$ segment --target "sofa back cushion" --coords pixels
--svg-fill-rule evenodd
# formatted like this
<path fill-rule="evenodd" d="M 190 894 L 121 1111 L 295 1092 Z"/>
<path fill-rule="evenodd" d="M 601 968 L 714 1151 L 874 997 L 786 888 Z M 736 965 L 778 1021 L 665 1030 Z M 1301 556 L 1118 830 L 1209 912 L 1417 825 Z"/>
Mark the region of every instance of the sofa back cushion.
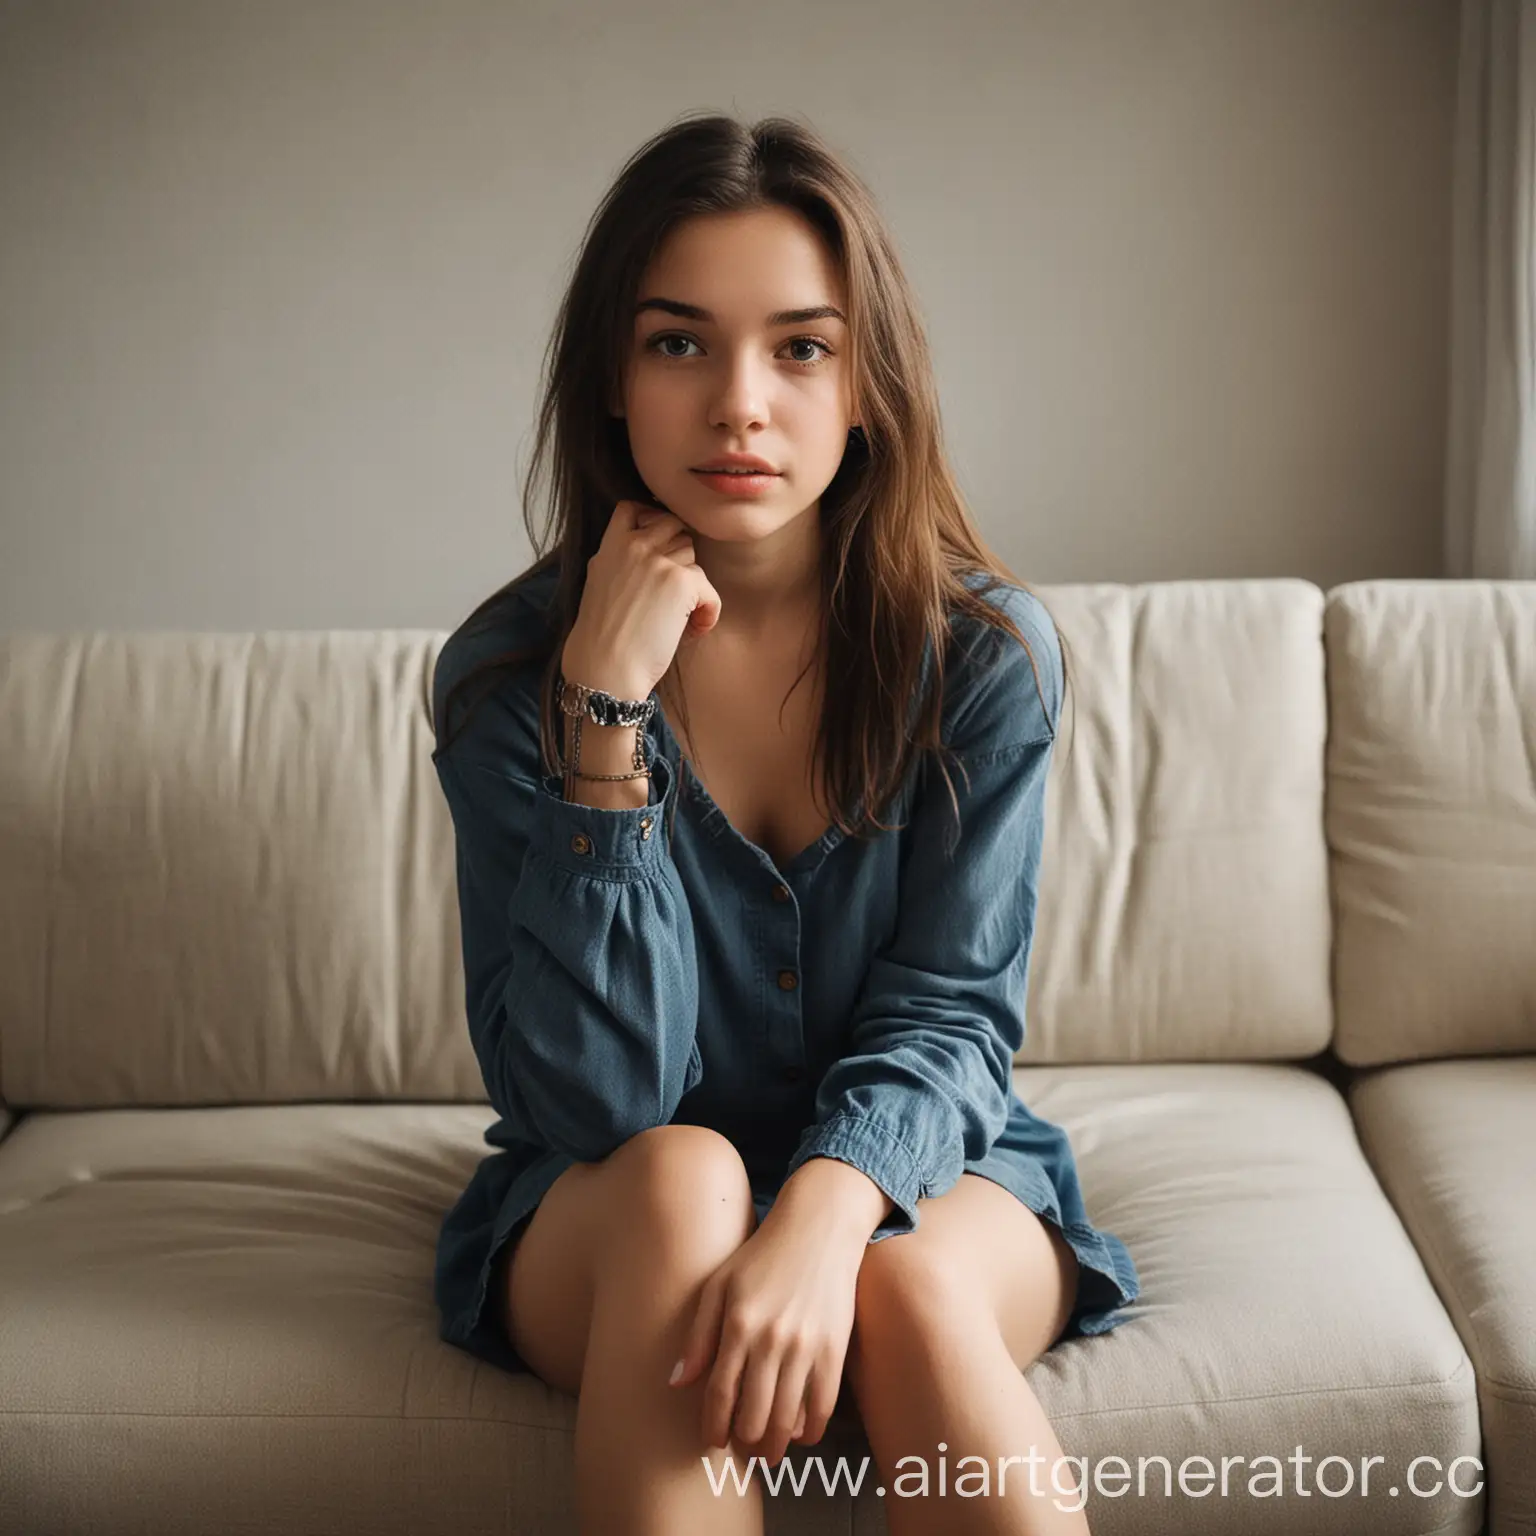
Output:
<path fill-rule="evenodd" d="M 423 697 L 442 637 L 429 632 L 261 634 L 12 635 L 0 638 L 0 707 L 8 746 L 0 756 L 0 1093 L 14 1106 L 178 1105 L 347 1099 L 464 1099 L 484 1097 L 463 1019 L 451 826 L 432 765 Z"/>
<path fill-rule="evenodd" d="M 0 635 L 0 706 L 11 749 L 0 755 L 0 1097 L 21 1108 L 260 1103 L 331 1099 L 483 1100 L 484 1093 L 465 1025 L 452 826 L 432 764 L 424 701 L 445 632 Z M 1329 1038 L 1327 887 L 1320 805 L 1324 707 L 1319 590 L 1299 580 L 1037 588 L 1066 640 L 1070 686 L 1055 757 L 1023 1062 L 1287 1058 L 1315 1053 Z"/>
<path fill-rule="evenodd" d="M 1536 582 L 1384 581 L 1347 584 L 1329 593 L 1326 611 L 1331 713 L 1327 817 L 1336 907 L 1337 1053 L 1350 1064 L 1367 1066 L 1426 1057 L 1536 1051 Z"/>
<path fill-rule="evenodd" d="M 1277 579 L 1035 587 L 1065 640 L 1068 689 L 1048 785 L 1046 834 L 1023 1063 L 1300 1059 L 1324 1050 L 1332 1033 L 1329 976 L 1330 922 L 1322 801 L 1326 708 L 1320 589 L 1301 580 Z"/>

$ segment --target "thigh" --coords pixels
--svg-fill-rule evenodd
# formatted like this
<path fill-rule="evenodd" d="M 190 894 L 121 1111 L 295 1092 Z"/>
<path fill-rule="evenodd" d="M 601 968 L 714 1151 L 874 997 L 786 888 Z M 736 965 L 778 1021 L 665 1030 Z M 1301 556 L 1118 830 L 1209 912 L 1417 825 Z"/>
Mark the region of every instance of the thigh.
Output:
<path fill-rule="evenodd" d="M 578 1394 L 590 1325 L 596 1257 L 607 1213 L 608 1190 L 613 1181 L 599 1177 L 606 1164 L 577 1163 L 563 1171 L 497 1259 L 488 1294 L 497 1307 L 497 1322 L 515 1349 L 546 1384 L 573 1395 Z"/>
<path fill-rule="evenodd" d="M 1063 1332 L 1076 1299 L 1079 1265 L 1075 1254 L 1060 1232 L 1001 1185 L 980 1175 L 964 1173 L 951 1191 L 938 1198 L 920 1200 L 918 1229 L 871 1246 L 863 1263 L 886 1263 L 917 1306 L 936 1305 L 952 1316 L 956 1308 L 981 1305 L 995 1321 L 1010 1355 L 1022 1369 L 1049 1349 Z"/>
<path fill-rule="evenodd" d="M 600 1275 L 611 1270 L 628 1274 L 641 1266 L 674 1267 L 692 1279 L 700 1263 L 711 1268 L 756 1228 L 750 1185 L 738 1153 L 727 1139 L 703 1127 L 671 1124 L 637 1134 L 600 1163 L 575 1163 L 558 1177 L 497 1266 L 496 1292 L 501 1304 L 500 1323 L 513 1347 L 548 1385 L 578 1396 Z"/>

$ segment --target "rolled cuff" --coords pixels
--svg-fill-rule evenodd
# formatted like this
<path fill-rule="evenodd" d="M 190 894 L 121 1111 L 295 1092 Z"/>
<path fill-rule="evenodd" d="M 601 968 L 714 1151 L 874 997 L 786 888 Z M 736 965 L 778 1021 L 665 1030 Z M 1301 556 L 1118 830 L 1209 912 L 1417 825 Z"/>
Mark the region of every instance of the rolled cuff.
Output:
<path fill-rule="evenodd" d="M 646 805 L 609 809 L 564 799 L 561 774 L 541 775 L 537 811 L 529 847 L 560 868 L 574 874 L 617 880 L 637 879 L 656 872 L 665 856 L 665 832 L 676 777 L 670 760 L 659 755 L 650 763 L 649 797 Z"/>
<path fill-rule="evenodd" d="M 873 1232 L 870 1241 L 911 1231 L 917 1227 L 916 1203 L 922 1192 L 922 1177 L 917 1163 L 906 1143 L 893 1131 L 872 1118 L 843 1113 L 807 1128 L 786 1169 L 785 1179 L 806 1161 L 817 1156 L 829 1157 L 849 1164 L 865 1174 L 893 1201 L 893 1209 Z"/>

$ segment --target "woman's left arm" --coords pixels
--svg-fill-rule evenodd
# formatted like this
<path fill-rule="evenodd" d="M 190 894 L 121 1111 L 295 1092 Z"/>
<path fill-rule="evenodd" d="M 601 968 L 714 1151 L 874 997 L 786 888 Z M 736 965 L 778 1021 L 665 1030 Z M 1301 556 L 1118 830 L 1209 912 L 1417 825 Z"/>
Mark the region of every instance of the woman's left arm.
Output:
<path fill-rule="evenodd" d="M 942 1196 L 958 1182 L 966 1162 L 983 1157 L 1007 1125 L 1014 1054 L 1024 1042 L 1026 995 L 1044 830 L 1047 783 L 1061 705 L 1062 669 L 1057 633 L 1039 600 L 1014 589 L 1027 608 L 1015 617 L 1030 642 L 1040 675 L 1011 636 L 1007 661 L 986 671 L 963 714 L 964 725 L 950 737 L 964 770 L 950 769 L 961 819 L 957 838 L 948 790 L 932 765 L 913 809 L 894 938 L 872 958 L 851 1018 L 849 1050 L 827 1071 L 818 1088 L 814 1117 L 788 1164 L 784 1195 L 796 1171 L 813 1158 L 833 1158 L 855 1167 L 889 1197 L 893 1207 L 868 1240 L 875 1241 L 916 1228 L 918 1198 Z"/>

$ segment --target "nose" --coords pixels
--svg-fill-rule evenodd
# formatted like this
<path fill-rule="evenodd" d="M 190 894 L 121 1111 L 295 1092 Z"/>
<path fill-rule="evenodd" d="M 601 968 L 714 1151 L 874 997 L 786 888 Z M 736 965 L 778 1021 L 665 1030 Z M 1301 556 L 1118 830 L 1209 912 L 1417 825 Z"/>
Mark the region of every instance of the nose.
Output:
<path fill-rule="evenodd" d="M 765 422 L 768 412 L 768 381 L 771 375 L 749 347 L 724 353 L 723 372 L 710 412 L 711 424 L 726 427 L 738 433 Z"/>

